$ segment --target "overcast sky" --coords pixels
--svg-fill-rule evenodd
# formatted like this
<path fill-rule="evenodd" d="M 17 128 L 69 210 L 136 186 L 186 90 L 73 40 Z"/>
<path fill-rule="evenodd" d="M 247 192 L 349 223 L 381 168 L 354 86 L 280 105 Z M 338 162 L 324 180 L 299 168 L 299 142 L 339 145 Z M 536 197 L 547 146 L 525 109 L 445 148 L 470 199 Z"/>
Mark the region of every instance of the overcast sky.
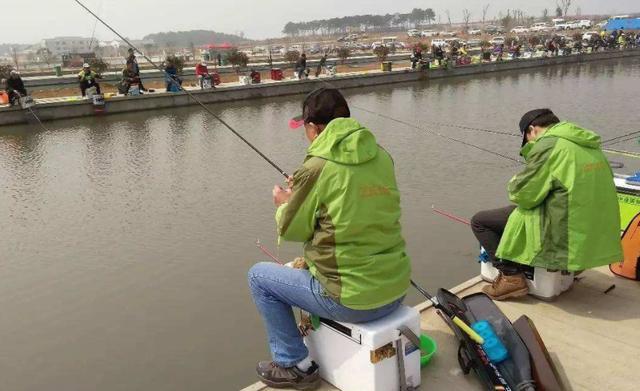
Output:
<path fill-rule="evenodd" d="M 404 0 L 400 1 L 378 0 L 234 0 L 228 1 L 184 0 L 81 0 L 125 35 L 135 39 L 154 32 L 200 29 L 208 29 L 228 33 L 244 32 L 248 38 L 262 38 L 280 36 L 284 24 L 289 21 L 302 21 L 359 14 L 407 12 L 414 8 L 431 8 L 446 21 L 444 10 L 449 8 L 453 22 L 462 19 L 462 8 L 469 7 L 473 20 L 481 18 L 482 4 L 492 3 L 488 15 L 492 16 L 509 8 L 519 8 L 532 15 L 539 16 L 544 8 L 548 8 L 551 14 L 555 8 L 556 0 L 439 0 L 425 1 Z M 34 43 L 43 38 L 66 35 L 91 37 L 93 30 L 94 20 L 72 0 L 41 0 L 33 1 L 7 0 L 8 4 L 2 7 L 4 13 L 0 43 Z M 580 8 L 583 14 L 620 14 L 640 11 L 640 0 L 572 0 Z M 95 35 L 100 39 L 110 39 L 114 35 L 99 25 Z"/>

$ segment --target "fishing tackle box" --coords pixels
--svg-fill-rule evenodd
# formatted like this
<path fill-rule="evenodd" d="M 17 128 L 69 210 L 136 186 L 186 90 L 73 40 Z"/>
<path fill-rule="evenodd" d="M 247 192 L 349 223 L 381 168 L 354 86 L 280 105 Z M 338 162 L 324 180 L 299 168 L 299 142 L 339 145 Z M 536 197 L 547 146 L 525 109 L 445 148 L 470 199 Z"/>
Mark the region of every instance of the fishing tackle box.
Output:
<path fill-rule="evenodd" d="M 320 325 L 310 332 L 305 341 L 311 356 L 320 366 L 320 374 L 323 379 L 342 391 L 402 391 L 400 373 L 404 367 L 406 390 L 415 389 L 420 385 L 420 349 L 399 331 L 403 326 L 409 329 L 415 336 L 420 336 L 420 316 L 416 309 L 406 306 L 402 306 L 388 316 L 372 322 L 357 324 L 338 322 L 320 318 Z M 403 357 L 397 357 L 400 350 Z"/>
<path fill-rule="evenodd" d="M 533 268 L 525 272 L 526 281 L 529 289 L 529 295 L 533 296 L 544 301 L 553 301 L 560 295 L 571 288 L 574 282 L 574 273 L 565 271 L 553 271 L 542 268 Z M 481 261 L 481 276 L 486 282 L 491 282 L 498 276 L 499 272 L 490 262 Z"/>

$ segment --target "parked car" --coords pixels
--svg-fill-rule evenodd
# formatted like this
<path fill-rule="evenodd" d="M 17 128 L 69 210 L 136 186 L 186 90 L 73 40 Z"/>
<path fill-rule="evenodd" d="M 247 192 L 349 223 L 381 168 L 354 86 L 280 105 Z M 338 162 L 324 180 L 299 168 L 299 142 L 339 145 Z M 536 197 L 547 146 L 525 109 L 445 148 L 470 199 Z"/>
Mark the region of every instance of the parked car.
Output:
<path fill-rule="evenodd" d="M 444 39 L 445 45 L 447 47 L 451 47 L 452 45 L 460 42 L 460 40 L 456 38 L 446 38 L 448 39 Z"/>
<path fill-rule="evenodd" d="M 579 23 L 580 27 L 584 29 L 588 29 L 593 27 L 593 22 L 590 20 L 580 20 Z"/>
<path fill-rule="evenodd" d="M 493 45 L 500 45 L 505 43 L 505 38 L 501 36 L 500 36 L 492 38 L 489 42 Z"/>
<path fill-rule="evenodd" d="M 458 35 L 456 34 L 458 33 L 454 32 L 445 31 L 440 33 L 440 36 L 447 37 L 454 37 Z"/>
<path fill-rule="evenodd" d="M 485 25 L 484 31 L 489 34 L 497 34 L 504 33 L 504 29 L 502 27 L 498 26 L 491 25 L 487 25 L 486 27 Z"/>
<path fill-rule="evenodd" d="M 472 39 L 467 42 L 467 47 L 468 45 L 469 49 L 481 48 L 482 44 L 482 40 L 478 39 Z"/>
<path fill-rule="evenodd" d="M 472 36 L 479 35 L 483 34 L 481 29 L 470 29 L 469 31 L 468 29 L 468 34 Z"/>
<path fill-rule="evenodd" d="M 438 39 L 434 39 L 431 41 L 431 45 L 440 46 L 438 47 L 443 47 L 447 44 L 446 43 L 445 39 L 436 38 Z"/>
<path fill-rule="evenodd" d="M 586 41 L 590 41 L 593 36 L 598 36 L 599 34 L 598 32 L 594 31 L 590 31 L 585 33 L 584 33 L 582 37 L 582 40 Z"/>
<path fill-rule="evenodd" d="M 410 37 L 421 37 L 421 32 L 415 29 L 414 29 L 407 31 L 407 35 Z"/>
<path fill-rule="evenodd" d="M 540 32 L 551 31 L 549 30 L 553 29 L 544 22 L 539 22 L 541 23 L 535 23 L 531 26 L 530 31 L 533 32 Z"/>
<path fill-rule="evenodd" d="M 568 21 L 567 24 L 567 29 L 579 29 L 581 28 L 581 24 L 580 21 L 576 20 L 572 20 L 574 21 Z"/>
<path fill-rule="evenodd" d="M 383 43 L 381 42 L 373 42 L 371 46 L 372 51 L 373 50 L 375 50 L 379 47 L 383 46 Z"/>
<path fill-rule="evenodd" d="M 518 34 L 524 34 L 529 32 L 529 29 L 523 26 L 515 26 L 511 31 L 511 33 Z"/>
<path fill-rule="evenodd" d="M 421 36 L 424 37 L 430 37 L 437 36 L 439 33 L 437 31 L 431 30 L 424 30 L 421 32 Z"/>
<path fill-rule="evenodd" d="M 566 22 L 561 22 L 563 23 L 558 23 L 554 25 L 555 30 L 558 31 L 566 30 L 570 29 L 570 24 Z"/>

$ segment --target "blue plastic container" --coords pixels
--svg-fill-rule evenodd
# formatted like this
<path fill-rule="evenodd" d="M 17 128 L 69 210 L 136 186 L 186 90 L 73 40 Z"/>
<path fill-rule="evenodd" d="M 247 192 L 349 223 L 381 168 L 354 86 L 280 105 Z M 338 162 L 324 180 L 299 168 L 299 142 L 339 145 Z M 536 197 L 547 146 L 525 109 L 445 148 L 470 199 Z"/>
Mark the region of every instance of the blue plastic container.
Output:
<path fill-rule="evenodd" d="M 497 335 L 489 322 L 485 320 L 474 323 L 471 327 L 475 331 L 484 339 L 483 349 L 492 363 L 497 364 L 505 360 L 509 357 L 508 351 L 503 343 Z"/>

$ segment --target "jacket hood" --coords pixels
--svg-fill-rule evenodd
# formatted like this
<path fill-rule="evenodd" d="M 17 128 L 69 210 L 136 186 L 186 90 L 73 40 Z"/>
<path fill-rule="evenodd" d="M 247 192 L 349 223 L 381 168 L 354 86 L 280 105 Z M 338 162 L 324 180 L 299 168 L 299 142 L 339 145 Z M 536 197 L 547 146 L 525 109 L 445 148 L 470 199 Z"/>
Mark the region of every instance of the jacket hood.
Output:
<path fill-rule="evenodd" d="M 587 148 L 596 149 L 601 147 L 601 137 L 594 132 L 583 128 L 575 124 L 568 122 L 561 122 L 549 128 L 539 139 L 534 142 L 530 142 L 525 145 L 521 151 L 521 155 L 526 157 L 535 143 L 539 140 L 549 137 L 563 138 L 581 146 Z"/>
<path fill-rule="evenodd" d="M 593 131 L 587 130 L 575 124 L 568 122 L 560 122 L 546 131 L 540 138 L 549 137 L 557 137 L 566 139 L 584 147 L 595 149 L 600 147 L 601 141 L 601 137 Z"/>
<path fill-rule="evenodd" d="M 375 158 L 378 152 L 378 146 L 374 135 L 357 121 L 351 118 L 337 118 L 330 122 L 322 133 L 312 142 L 307 151 L 308 155 L 322 158 L 336 163 L 352 165 L 357 165 L 365 163 Z"/>

